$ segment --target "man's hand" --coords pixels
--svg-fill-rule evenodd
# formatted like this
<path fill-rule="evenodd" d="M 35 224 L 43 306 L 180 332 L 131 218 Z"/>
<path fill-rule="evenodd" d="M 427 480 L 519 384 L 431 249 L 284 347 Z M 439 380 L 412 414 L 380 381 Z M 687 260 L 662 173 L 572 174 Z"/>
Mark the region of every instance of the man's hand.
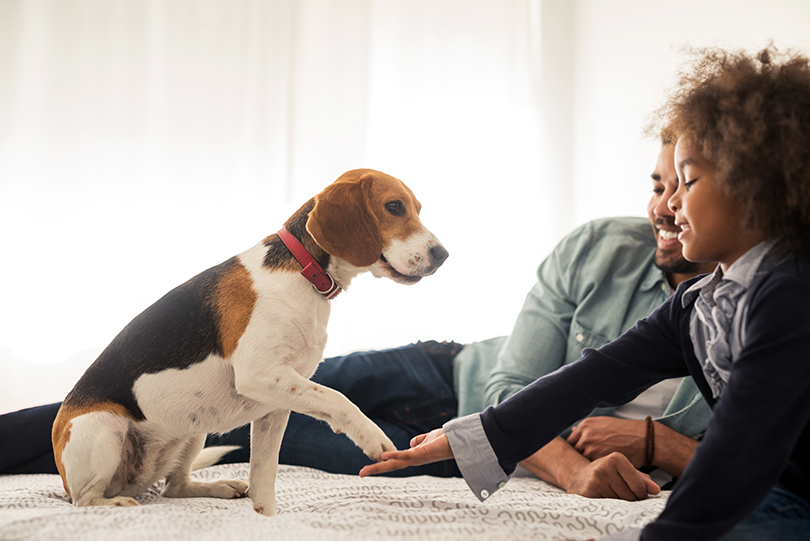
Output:
<path fill-rule="evenodd" d="M 646 422 L 606 417 L 590 417 L 581 421 L 572 431 L 567 440 L 576 450 L 592 461 L 606 456 L 617 451 L 627 457 L 635 468 L 644 467 L 646 444 Z"/>
<path fill-rule="evenodd" d="M 644 467 L 646 445 L 646 422 L 619 419 L 608 417 L 592 417 L 585 419 L 574 428 L 567 442 L 588 459 L 593 460 L 604 457 L 614 452 L 619 452 L 625 455 L 636 468 Z M 692 457 L 699 442 L 660 423 L 654 422 L 655 452 L 653 458 L 653 465 L 663 470 L 674 477 L 680 477 Z"/>
<path fill-rule="evenodd" d="M 649 476 L 637 470 L 629 460 L 623 454 L 616 452 L 596 460 L 575 474 L 567 490 L 568 494 L 577 494 L 592 498 L 610 498 L 634 501 L 646 499 L 649 493 L 654 495 L 660 493 L 660 487 L 651 480 Z"/>
<path fill-rule="evenodd" d="M 442 429 L 436 429 L 427 434 L 422 434 L 413 438 L 410 443 L 411 447 L 409 450 L 386 452 L 382 454 L 381 461 L 364 467 L 359 473 L 360 477 L 379 474 L 397 470 L 412 466 L 427 464 L 454 458 L 449 443 Z"/>

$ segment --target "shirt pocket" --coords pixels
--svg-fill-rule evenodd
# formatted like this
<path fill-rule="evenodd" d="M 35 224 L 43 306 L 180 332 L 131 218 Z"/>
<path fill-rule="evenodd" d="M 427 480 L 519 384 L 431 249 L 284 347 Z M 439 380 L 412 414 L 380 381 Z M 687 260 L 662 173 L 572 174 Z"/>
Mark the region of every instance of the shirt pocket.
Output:
<path fill-rule="evenodd" d="M 591 348 L 596 349 L 609 342 L 611 339 L 588 329 L 577 320 L 573 319 L 571 326 L 571 331 L 569 334 L 565 365 L 578 360 L 582 355 L 583 348 Z"/>

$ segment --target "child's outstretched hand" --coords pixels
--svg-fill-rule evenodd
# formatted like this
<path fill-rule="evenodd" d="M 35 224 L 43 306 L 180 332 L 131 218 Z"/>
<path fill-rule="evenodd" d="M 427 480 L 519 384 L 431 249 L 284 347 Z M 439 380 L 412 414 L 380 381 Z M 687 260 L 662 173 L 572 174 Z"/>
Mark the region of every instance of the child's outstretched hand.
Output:
<path fill-rule="evenodd" d="M 410 442 L 411 448 L 403 451 L 383 452 L 380 462 L 364 466 L 359 473 L 360 477 L 379 474 L 397 470 L 412 466 L 427 464 L 454 458 L 447 438 L 442 429 L 435 429 L 429 433 L 416 436 Z"/>

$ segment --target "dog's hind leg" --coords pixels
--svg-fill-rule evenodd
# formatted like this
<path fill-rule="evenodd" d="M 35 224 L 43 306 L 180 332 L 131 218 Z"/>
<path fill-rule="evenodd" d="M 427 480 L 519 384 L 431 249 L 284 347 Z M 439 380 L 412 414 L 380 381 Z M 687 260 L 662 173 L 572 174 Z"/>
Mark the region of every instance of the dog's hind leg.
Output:
<path fill-rule="evenodd" d="M 245 496 L 248 486 L 244 481 L 233 479 L 227 479 L 210 482 L 201 482 L 193 481 L 190 477 L 193 462 L 204 446 L 205 440 L 205 434 L 194 436 L 181 443 L 182 447 L 178 460 L 174 469 L 166 478 L 167 483 L 162 495 L 166 497 L 178 498 L 199 497 L 209 497 L 227 499 L 239 498 Z"/>
<path fill-rule="evenodd" d="M 283 436 L 290 414 L 290 410 L 275 410 L 251 423 L 250 485 L 249 494 L 256 512 L 268 516 L 276 515 L 275 498 L 275 484 L 278 467 L 279 452 Z"/>
<path fill-rule="evenodd" d="M 97 411 L 75 417 L 69 421 L 70 438 L 61 454 L 65 485 L 73 501 L 76 506 L 134 506 L 138 504 L 133 498 L 119 495 L 127 482 L 122 477 L 122 452 L 125 438 L 130 426 L 130 420 L 111 412 Z"/>

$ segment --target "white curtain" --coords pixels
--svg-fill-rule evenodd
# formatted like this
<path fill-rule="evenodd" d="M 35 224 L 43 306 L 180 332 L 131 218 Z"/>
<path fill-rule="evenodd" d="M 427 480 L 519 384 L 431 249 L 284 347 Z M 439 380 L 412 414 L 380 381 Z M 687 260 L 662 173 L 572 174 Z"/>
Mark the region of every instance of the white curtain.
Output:
<path fill-rule="evenodd" d="M 541 1 L 529 0 L 0 0 L 0 359 L 0 411 L 60 399 L 94 357 L 131 318 L 171 288 L 275 232 L 291 212 L 345 171 L 363 166 L 379 169 L 406 181 L 423 203 L 423 221 L 445 244 L 452 256 L 438 274 L 411 288 L 360 277 L 334 304 L 327 354 L 399 345 L 420 339 L 477 340 L 509 332 L 538 263 L 570 221 L 570 209 L 543 194 L 560 192 L 567 179 L 544 176 L 541 54 L 538 37 Z"/>

